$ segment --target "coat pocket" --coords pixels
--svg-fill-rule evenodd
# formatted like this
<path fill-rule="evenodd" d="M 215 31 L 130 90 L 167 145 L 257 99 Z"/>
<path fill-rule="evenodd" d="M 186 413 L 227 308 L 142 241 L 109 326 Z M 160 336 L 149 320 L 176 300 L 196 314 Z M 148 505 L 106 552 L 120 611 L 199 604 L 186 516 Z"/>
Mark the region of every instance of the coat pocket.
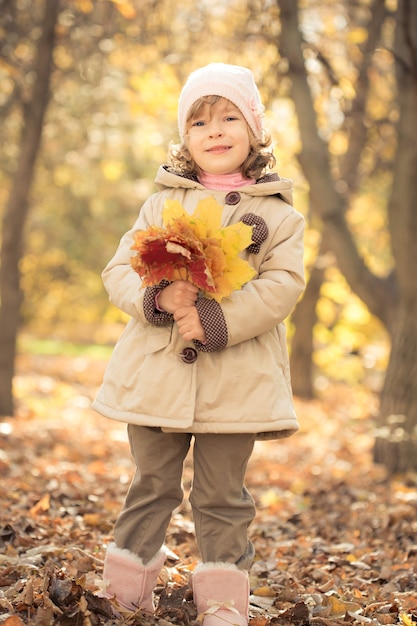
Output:
<path fill-rule="evenodd" d="M 144 354 L 147 355 L 151 354 L 167 347 L 171 340 L 172 332 L 172 324 L 166 326 L 151 326 L 147 329 L 146 334 L 146 339 L 144 349 Z"/>

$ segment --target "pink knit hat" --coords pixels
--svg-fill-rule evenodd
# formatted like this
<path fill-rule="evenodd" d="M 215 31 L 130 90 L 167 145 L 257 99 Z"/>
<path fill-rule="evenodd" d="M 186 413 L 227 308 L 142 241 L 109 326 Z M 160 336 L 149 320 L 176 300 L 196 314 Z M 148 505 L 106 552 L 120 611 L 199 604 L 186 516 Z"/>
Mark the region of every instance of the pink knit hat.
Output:
<path fill-rule="evenodd" d="M 178 109 L 178 124 L 181 141 L 185 139 L 187 117 L 190 109 L 195 102 L 203 96 L 216 95 L 226 98 L 239 108 L 253 132 L 259 140 L 262 136 L 262 115 L 265 108 L 261 101 L 259 92 L 255 83 L 253 73 L 244 67 L 219 63 L 212 63 L 191 73 L 183 87 L 179 98 Z"/>

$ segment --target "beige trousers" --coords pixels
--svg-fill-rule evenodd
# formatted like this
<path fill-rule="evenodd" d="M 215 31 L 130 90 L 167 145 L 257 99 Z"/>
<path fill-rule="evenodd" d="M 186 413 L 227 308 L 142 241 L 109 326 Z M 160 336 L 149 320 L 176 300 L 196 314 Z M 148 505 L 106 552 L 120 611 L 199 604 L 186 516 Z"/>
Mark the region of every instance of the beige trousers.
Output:
<path fill-rule="evenodd" d="M 140 556 L 145 564 L 158 552 L 165 540 L 166 531 L 173 511 L 183 500 L 182 478 L 184 461 L 194 437 L 193 454 L 193 480 L 189 498 L 192 508 L 196 539 L 203 562 L 223 562 L 234 563 L 241 569 L 249 569 L 254 556 L 254 549 L 248 537 L 248 527 L 255 517 L 255 507 L 254 502 L 244 483 L 247 464 L 254 447 L 255 434 L 211 434 L 165 433 L 156 428 L 128 425 L 128 433 L 132 454 L 136 464 L 136 472 L 127 494 L 123 508 L 115 526 L 115 542 L 118 547 L 127 549 Z"/>

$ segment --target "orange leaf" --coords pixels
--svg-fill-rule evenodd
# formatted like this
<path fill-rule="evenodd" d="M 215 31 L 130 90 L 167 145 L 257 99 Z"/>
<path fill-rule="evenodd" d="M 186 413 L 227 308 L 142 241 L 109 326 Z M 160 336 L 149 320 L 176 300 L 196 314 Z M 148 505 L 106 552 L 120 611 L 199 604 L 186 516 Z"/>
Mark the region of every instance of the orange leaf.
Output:
<path fill-rule="evenodd" d="M 275 591 L 266 586 L 262 586 L 257 588 L 253 591 L 253 595 L 261 597 L 274 597 L 277 595 Z"/>
<path fill-rule="evenodd" d="M 49 494 L 45 494 L 30 510 L 30 515 L 33 517 L 37 516 L 38 514 L 43 513 L 49 510 L 50 506 L 50 496 Z"/>
<path fill-rule="evenodd" d="M 262 616 L 257 616 L 255 617 L 249 621 L 249 626 L 267 626 L 270 622 L 269 618 Z"/>

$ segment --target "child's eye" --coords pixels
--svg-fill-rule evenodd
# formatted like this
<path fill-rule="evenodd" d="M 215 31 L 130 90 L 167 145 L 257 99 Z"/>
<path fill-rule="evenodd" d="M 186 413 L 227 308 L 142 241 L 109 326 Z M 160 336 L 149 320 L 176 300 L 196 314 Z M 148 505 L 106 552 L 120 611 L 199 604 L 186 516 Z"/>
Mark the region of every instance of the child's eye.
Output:
<path fill-rule="evenodd" d="M 193 121 L 191 125 L 194 127 L 200 127 L 204 126 L 205 122 L 201 120 L 195 120 L 197 121 Z"/>

